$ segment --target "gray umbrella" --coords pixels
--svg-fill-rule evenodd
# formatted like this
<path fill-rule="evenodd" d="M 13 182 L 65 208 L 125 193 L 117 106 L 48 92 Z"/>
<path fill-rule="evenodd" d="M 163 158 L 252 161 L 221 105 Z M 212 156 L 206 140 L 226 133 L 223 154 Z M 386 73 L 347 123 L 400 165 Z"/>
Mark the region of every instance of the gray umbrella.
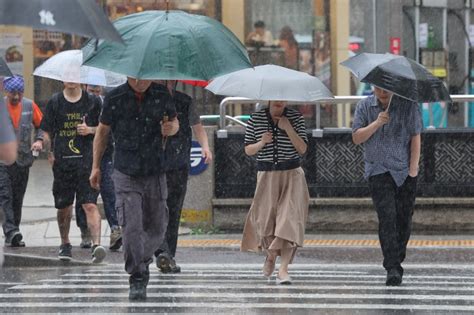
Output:
<path fill-rule="evenodd" d="M 0 58 L 0 76 L 13 76 L 12 72 L 11 71 L 3 58 Z"/>
<path fill-rule="evenodd" d="M 302 102 L 311 102 L 334 97 L 325 85 L 317 78 L 306 73 L 274 65 L 263 65 L 237 71 L 218 77 L 211 82 L 206 88 L 215 94 L 228 96 L 243 97 L 256 100 L 274 101 L 276 100 Z"/>
<path fill-rule="evenodd" d="M 17 25 L 28 26 L 34 28 L 75 34 L 119 42 L 123 42 L 120 36 L 112 24 L 94 0 L 0 0 L 0 24 L 9 25 Z"/>
<path fill-rule="evenodd" d="M 392 92 L 404 98 L 417 102 L 451 101 L 449 93 L 443 82 L 439 79 L 435 77 L 423 66 L 415 61 L 403 56 L 388 54 L 381 54 L 363 53 L 348 59 L 340 64 L 349 69 L 360 81 L 372 84 L 378 87 Z"/>

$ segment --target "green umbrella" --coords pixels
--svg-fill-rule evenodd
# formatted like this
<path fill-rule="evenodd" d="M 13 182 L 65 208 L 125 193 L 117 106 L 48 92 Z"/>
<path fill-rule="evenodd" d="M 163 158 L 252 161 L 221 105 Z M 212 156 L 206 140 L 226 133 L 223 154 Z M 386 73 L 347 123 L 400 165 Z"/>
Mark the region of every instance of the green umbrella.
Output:
<path fill-rule="evenodd" d="M 140 13 L 129 15 L 116 20 L 114 25 L 125 42 L 125 46 L 111 42 L 100 41 L 96 46 L 96 41 L 90 40 L 83 49 L 85 65 L 96 67 L 122 74 L 139 79 L 196 80 L 208 80 L 224 74 L 252 66 L 245 48 L 235 35 L 221 23 L 205 16 L 189 14 L 181 11 L 145 11 Z"/>

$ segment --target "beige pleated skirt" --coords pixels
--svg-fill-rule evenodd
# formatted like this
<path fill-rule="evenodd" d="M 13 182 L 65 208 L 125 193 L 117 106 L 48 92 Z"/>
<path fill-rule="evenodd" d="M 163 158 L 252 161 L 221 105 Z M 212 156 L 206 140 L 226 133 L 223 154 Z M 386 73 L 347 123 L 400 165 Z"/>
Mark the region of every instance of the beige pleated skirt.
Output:
<path fill-rule="evenodd" d="M 257 183 L 254 198 L 245 223 L 241 245 L 241 251 L 273 251 L 277 255 L 281 255 L 280 250 L 286 248 L 294 248 L 294 253 L 297 247 L 302 247 L 303 243 L 309 203 L 309 194 L 304 172 L 301 167 L 295 169 L 282 171 L 259 171 L 257 174 Z"/>

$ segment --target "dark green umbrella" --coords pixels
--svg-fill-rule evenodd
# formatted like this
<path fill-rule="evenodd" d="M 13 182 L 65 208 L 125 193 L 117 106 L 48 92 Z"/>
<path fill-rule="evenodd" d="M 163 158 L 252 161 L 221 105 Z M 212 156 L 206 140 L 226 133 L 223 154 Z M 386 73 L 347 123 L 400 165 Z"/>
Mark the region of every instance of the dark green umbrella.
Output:
<path fill-rule="evenodd" d="M 443 82 L 439 79 L 435 77 L 423 66 L 415 61 L 403 56 L 388 54 L 382 54 L 362 53 L 340 63 L 349 69 L 361 82 L 365 82 L 394 93 L 404 98 L 417 102 L 451 101 L 449 93 Z"/>
<path fill-rule="evenodd" d="M 139 79 L 198 80 L 208 80 L 224 74 L 252 66 L 245 48 L 236 36 L 222 24 L 215 20 L 205 16 L 189 14 L 181 11 L 146 11 L 126 16 L 115 21 L 114 25 L 122 37 L 125 43 L 125 47 L 111 42 L 101 42 L 96 46 L 93 40 L 89 41 L 83 49 L 85 65 L 96 67 L 122 74 Z"/>

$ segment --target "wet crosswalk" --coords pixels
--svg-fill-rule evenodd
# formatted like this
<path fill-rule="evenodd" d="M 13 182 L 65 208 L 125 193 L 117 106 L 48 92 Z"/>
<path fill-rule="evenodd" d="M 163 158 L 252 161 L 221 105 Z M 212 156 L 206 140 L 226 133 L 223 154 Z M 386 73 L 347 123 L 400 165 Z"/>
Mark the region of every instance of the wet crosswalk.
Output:
<path fill-rule="evenodd" d="M 260 264 L 187 264 L 182 266 L 183 273 L 172 275 L 162 275 L 153 266 L 148 291 L 148 299 L 143 302 L 128 302 L 128 278 L 121 265 L 108 265 L 93 267 L 72 267 L 54 276 L 47 273 L 31 282 L 5 284 L 0 294 L 0 311 L 5 312 L 86 312 L 114 313 L 137 312 L 247 314 L 315 314 L 404 314 L 408 312 L 424 314 L 472 314 L 474 310 L 474 267 L 463 265 L 406 265 L 402 287 L 385 287 L 385 272 L 378 265 L 328 264 L 294 264 L 290 270 L 294 284 L 285 286 L 277 285 L 274 277 L 269 281 L 261 275 Z"/>

